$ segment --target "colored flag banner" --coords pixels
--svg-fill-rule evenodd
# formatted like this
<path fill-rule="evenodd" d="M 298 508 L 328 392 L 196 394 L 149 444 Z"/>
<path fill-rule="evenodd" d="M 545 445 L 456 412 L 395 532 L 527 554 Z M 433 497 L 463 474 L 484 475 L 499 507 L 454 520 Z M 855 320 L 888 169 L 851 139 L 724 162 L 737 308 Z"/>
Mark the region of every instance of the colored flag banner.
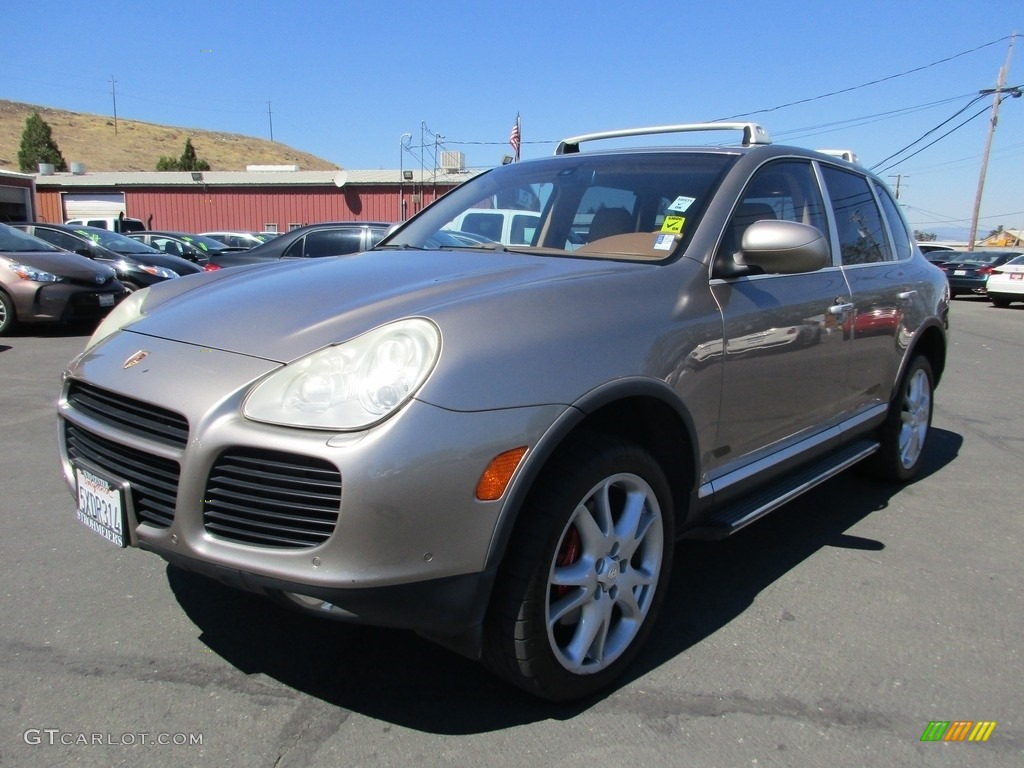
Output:
<path fill-rule="evenodd" d="M 926 742 L 965 742 L 984 742 L 988 740 L 997 725 L 997 721 L 930 721 L 919 741 Z"/>
<path fill-rule="evenodd" d="M 511 131 L 509 141 L 514 153 L 514 159 L 517 163 L 520 159 L 521 129 L 520 116 L 517 114 L 516 119 Z"/>

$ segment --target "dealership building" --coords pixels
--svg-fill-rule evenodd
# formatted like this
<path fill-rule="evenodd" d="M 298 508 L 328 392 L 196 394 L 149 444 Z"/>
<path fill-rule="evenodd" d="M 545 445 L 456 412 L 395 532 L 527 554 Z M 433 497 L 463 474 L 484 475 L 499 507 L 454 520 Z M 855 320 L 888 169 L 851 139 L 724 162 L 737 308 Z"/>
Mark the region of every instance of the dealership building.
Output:
<path fill-rule="evenodd" d="M 56 173 L 44 168 L 38 175 L 5 174 L 24 178 L 35 190 L 35 205 L 17 209 L 29 215 L 3 219 L 8 221 L 32 219 L 49 222 L 123 215 L 143 220 L 149 229 L 194 232 L 224 230 L 286 231 L 308 223 L 355 220 L 392 222 L 404 220 L 478 172 L 464 169 L 460 153 L 443 153 L 455 156 L 436 169 L 353 171 L 303 171 L 294 166 L 249 166 L 246 171 L 164 172 L 89 172 L 80 164 L 72 164 L 70 173 Z M 0 205 L 6 199 L 0 185 Z"/>
<path fill-rule="evenodd" d="M 35 175 L 5 171 L 0 171 L 0 222 L 17 222 L 35 219 Z"/>

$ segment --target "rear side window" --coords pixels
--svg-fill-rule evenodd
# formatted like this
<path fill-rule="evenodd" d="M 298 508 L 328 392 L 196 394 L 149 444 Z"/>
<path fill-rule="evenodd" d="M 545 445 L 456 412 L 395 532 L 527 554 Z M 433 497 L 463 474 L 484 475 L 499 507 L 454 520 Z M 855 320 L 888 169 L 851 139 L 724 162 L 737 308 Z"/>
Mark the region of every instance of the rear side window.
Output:
<path fill-rule="evenodd" d="M 881 213 L 865 177 L 830 166 L 823 166 L 822 169 L 837 227 L 843 266 L 883 262 L 892 260 L 892 255 L 882 221 Z"/>
<path fill-rule="evenodd" d="M 362 250 L 362 237 L 360 229 L 334 229 L 310 232 L 306 235 L 303 256 L 308 257 L 319 257 L 349 254 Z M 289 253 L 288 255 L 299 255 Z"/>
<path fill-rule="evenodd" d="M 502 230 L 504 218 L 502 213 L 469 213 L 464 218 L 461 229 L 466 232 L 476 234 L 496 242 L 501 242 Z"/>
<path fill-rule="evenodd" d="M 888 190 L 877 182 L 873 182 L 876 193 L 881 201 L 883 210 L 893 238 L 897 260 L 903 260 L 911 258 L 912 253 L 911 236 L 896 204 Z"/>

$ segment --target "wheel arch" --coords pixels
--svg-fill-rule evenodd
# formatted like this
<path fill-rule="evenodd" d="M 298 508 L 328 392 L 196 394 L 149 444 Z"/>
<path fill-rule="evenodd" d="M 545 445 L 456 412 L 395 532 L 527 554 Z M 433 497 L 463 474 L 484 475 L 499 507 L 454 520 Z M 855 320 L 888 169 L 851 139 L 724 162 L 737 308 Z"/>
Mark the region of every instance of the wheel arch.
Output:
<path fill-rule="evenodd" d="M 924 328 L 919 332 L 904 358 L 900 367 L 899 374 L 893 384 L 893 395 L 901 380 L 905 371 L 915 356 L 922 355 L 928 360 L 931 367 L 934 381 L 932 386 L 937 386 L 942 378 L 946 362 L 947 350 L 946 333 L 937 321 Z"/>
<path fill-rule="evenodd" d="M 691 416 L 674 391 L 665 382 L 637 378 L 616 381 L 592 391 L 568 408 L 532 450 L 511 489 L 495 530 L 486 564 L 487 569 L 496 567 L 502 560 L 529 493 L 544 470 L 556 456 L 590 433 L 597 433 L 629 440 L 648 451 L 661 466 L 669 483 L 677 531 L 682 529 L 697 475 L 696 430 Z"/>

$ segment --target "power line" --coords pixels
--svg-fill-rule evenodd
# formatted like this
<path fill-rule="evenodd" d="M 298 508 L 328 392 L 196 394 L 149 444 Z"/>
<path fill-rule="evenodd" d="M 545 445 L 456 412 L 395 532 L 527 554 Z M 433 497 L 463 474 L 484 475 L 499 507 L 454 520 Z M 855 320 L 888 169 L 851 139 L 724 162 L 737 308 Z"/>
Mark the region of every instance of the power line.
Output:
<path fill-rule="evenodd" d="M 873 172 L 885 163 L 903 153 L 935 132 L 963 113 L 971 106 L 981 100 L 983 96 L 977 95 L 970 102 L 948 118 L 926 132 L 921 136 L 899 150 L 880 161 L 870 168 Z M 926 149 L 980 115 L 987 111 L 987 107 L 963 122 L 916 152 L 889 166 L 876 172 L 883 173 Z"/>
<path fill-rule="evenodd" d="M 898 73 L 857 85 L 776 106 L 716 119 L 715 121 L 726 121 L 748 116 L 776 111 L 786 108 L 803 104 L 858 90 L 912 74 L 928 69 L 1005 41 L 1009 37 L 1004 37 L 931 63 Z"/>

